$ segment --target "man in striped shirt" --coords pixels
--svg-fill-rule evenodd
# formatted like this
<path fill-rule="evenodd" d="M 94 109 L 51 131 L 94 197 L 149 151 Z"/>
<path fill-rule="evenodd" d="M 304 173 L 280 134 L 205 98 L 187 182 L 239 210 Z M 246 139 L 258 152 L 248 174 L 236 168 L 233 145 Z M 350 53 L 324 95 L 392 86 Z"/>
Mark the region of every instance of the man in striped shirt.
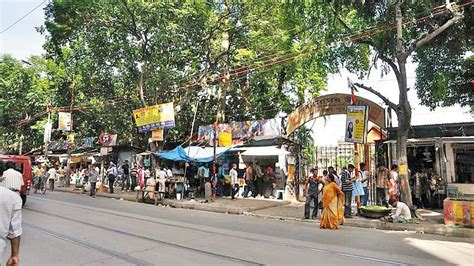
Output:
<path fill-rule="evenodd" d="M 352 217 L 351 210 L 352 195 L 353 187 L 353 181 L 351 174 L 354 170 L 355 169 L 354 165 L 350 164 L 349 164 L 346 170 L 345 169 L 341 176 L 342 188 L 343 193 L 344 191 L 345 197 L 345 202 L 344 215 L 347 219 Z"/>

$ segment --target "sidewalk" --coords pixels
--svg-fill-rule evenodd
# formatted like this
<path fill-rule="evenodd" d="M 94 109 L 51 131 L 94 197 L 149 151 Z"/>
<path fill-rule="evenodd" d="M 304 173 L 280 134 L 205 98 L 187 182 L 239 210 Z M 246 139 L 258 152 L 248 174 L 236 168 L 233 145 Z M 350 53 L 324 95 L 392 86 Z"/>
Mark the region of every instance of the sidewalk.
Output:
<path fill-rule="evenodd" d="M 346 219 L 344 226 L 348 226 L 399 231 L 415 231 L 413 232 L 459 237 L 465 237 L 474 238 L 474 229 L 464 228 L 452 226 L 447 226 L 443 224 L 443 215 L 442 210 L 435 211 L 427 210 L 419 210 L 425 221 L 417 221 L 417 223 L 409 224 L 395 224 L 390 222 L 386 222 L 376 219 L 372 219 L 356 216 L 350 219 Z M 306 220 L 302 219 L 304 215 L 304 203 L 292 203 L 288 205 L 264 209 L 252 212 L 247 215 L 264 218 L 312 223 L 319 225 L 319 220 Z"/>
<path fill-rule="evenodd" d="M 159 202 L 162 205 L 167 205 L 171 207 L 178 208 L 191 209 L 230 214 L 246 215 L 256 217 L 280 220 L 319 224 L 319 220 L 302 220 L 304 212 L 304 203 L 291 203 L 287 201 L 260 199 L 241 199 L 232 200 L 228 198 L 218 198 L 215 202 L 209 203 L 204 203 L 202 199 L 190 200 L 181 200 L 165 199 Z M 345 226 L 368 228 L 399 231 L 411 231 L 421 233 L 458 237 L 465 237 L 474 238 L 474 229 L 456 227 L 443 225 L 443 216 L 442 211 L 420 210 L 420 212 L 426 220 L 411 224 L 396 224 L 388 222 L 356 216 L 350 219 L 346 219 Z M 122 192 L 117 188 L 115 193 L 111 194 L 102 192 L 97 192 L 95 196 L 100 197 L 112 198 L 130 201 L 137 201 L 137 192 Z M 57 191 L 81 194 L 83 191 L 73 191 L 73 187 L 60 187 L 55 189 Z"/>
<path fill-rule="evenodd" d="M 218 197 L 215 202 L 205 203 L 203 199 L 198 199 L 190 200 L 186 199 L 182 200 L 164 199 L 158 203 L 162 205 L 167 205 L 171 207 L 178 208 L 201 210 L 221 213 L 236 214 L 244 214 L 263 209 L 278 207 L 290 204 L 286 201 L 263 199 L 240 199 L 232 200 L 229 198 Z M 130 201 L 137 201 L 137 192 L 122 192 L 118 189 L 115 189 L 114 194 L 102 192 L 97 192 L 96 197 L 102 197 L 118 199 Z M 82 190 L 75 191 L 73 186 L 69 187 L 59 187 L 55 188 L 56 191 L 82 194 Z"/>

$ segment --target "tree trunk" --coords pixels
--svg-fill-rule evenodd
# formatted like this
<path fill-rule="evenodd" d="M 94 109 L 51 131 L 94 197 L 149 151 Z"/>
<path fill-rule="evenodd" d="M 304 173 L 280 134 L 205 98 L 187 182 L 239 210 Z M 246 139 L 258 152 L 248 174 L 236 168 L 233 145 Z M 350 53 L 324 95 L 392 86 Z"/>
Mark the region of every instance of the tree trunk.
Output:
<path fill-rule="evenodd" d="M 406 59 L 399 59 L 398 62 L 400 74 L 400 77 L 398 81 L 399 87 L 399 108 L 397 111 L 398 124 L 397 137 L 397 153 L 399 169 L 399 178 L 400 184 L 401 200 L 411 208 L 413 207 L 409 179 L 407 157 L 407 143 L 408 135 L 411 124 L 411 117 L 412 113 L 407 94 L 408 90 L 407 86 L 406 63 Z"/>

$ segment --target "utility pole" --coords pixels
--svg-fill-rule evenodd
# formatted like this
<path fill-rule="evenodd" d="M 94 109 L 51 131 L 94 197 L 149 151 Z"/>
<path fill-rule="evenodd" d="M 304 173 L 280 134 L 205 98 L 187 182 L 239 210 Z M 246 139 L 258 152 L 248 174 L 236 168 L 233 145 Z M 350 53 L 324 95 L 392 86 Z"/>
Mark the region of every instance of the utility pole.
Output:
<path fill-rule="evenodd" d="M 74 74 L 73 76 L 73 80 L 71 89 L 70 106 L 70 123 L 69 134 L 72 134 L 74 122 L 73 121 L 73 113 L 74 103 L 75 91 L 76 79 Z M 72 145 L 67 144 L 67 160 L 66 181 L 66 187 L 70 187 L 70 177 L 71 171 L 70 166 L 72 147 Z M 66 144 L 67 142 L 67 136 L 66 138 Z"/>

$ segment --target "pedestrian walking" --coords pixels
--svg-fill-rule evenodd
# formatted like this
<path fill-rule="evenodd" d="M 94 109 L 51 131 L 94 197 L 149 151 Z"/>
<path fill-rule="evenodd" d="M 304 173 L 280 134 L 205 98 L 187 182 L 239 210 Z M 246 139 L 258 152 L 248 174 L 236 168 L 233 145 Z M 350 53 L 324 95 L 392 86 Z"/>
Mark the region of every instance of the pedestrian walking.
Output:
<path fill-rule="evenodd" d="M 22 207 L 22 200 L 18 194 L 3 186 L 0 186 L 0 262 L 4 260 L 5 251 L 8 239 L 10 240 L 11 248 L 11 252 L 6 264 L 7 265 L 19 265 L 20 238 L 22 233 L 22 215 L 21 211 Z M 0 181 L 3 181 L 4 177 L 2 175 Z"/>
<path fill-rule="evenodd" d="M 230 174 L 231 180 L 231 197 L 233 201 L 235 198 L 235 194 L 236 196 L 239 191 L 240 187 L 239 186 L 238 175 L 237 168 L 237 164 L 233 164 L 229 174 Z"/>
<path fill-rule="evenodd" d="M 353 164 L 349 164 L 347 168 L 348 169 L 345 169 L 341 176 L 342 188 L 343 193 L 344 191 L 345 199 L 345 203 L 344 214 L 345 218 L 350 218 L 352 217 L 351 204 L 352 200 L 353 182 L 354 181 L 351 175 L 355 168 Z"/>
<path fill-rule="evenodd" d="M 98 178 L 99 172 L 98 174 L 97 168 L 93 166 L 90 172 L 89 173 L 89 180 L 91 188 L 90 189 L 90 196 L 94 198 L 95 198 L 96 194 L 96 185 Z"/>
<path fill-rule="evenodd" d="M 107 172 L 109 187 L 109 191 L 112 195 L 114 192 L 114 184 L 117 174 L 117 170 L 116 165 L 112 162 L 111 161 L 108 169 Z"/>
<path fill-rule="evenodd" d="M 123 192 L 128 191 L 126 192 L 130 191 L 130 169 L 128 161 L 129 160 L 125 160 L 124 164 L 122 166 L 123 171 L 122 180 L 122 186 L 121 191 Z"/>
<path fill-rule="evenodd" d="M 318 168 L 315 168 L 311 169 L 311 174 L 305 184 L 304 191 L 305 197 L 306 197 L 304 218 L 306 219 L 310 219 L 311 201 L 313 201 L 314 207 L 314 209 L 311 217 L 312 219 L 316 219 L 319 207 L 318 208 L 318 203 L 319 183 L 317 175 L 318 171 Z"/>
<path fill-rule="evenodd" d="M 345 202 L 345 195 L 334 181 L 334 175 L 330 173 L 327 177 L 327 181 L 323 189 L 323 198 L 322 200 L 323 210 L 321 215 L 320 228 L 325 229 L 338 229 L 340 224 L 343 224 L 344 222 L 343 206 Z"/>

